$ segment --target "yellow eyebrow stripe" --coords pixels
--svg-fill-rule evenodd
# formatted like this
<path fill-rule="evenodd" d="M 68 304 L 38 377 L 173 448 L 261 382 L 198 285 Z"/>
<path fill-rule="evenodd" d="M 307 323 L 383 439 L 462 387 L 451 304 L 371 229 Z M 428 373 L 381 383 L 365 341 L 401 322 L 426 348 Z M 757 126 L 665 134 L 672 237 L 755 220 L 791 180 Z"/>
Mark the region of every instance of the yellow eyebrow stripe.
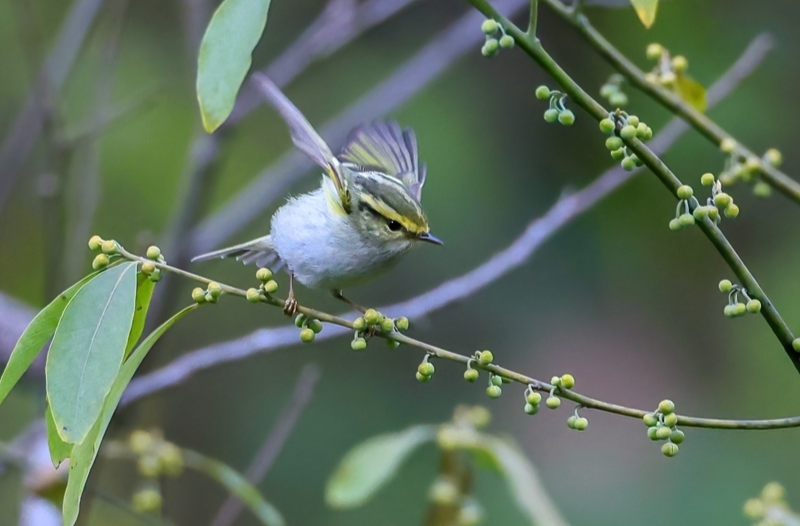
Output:
<path fill-rule="evenodd" d="M 420 234 L 424 232 L 426 226 L 417 224 L 407 218 L 402 216 L 380 199 L 376 199 L 367 194 L 361 194 L 360 199 L 374 210 L 387 219 L 395 221 L 401 225 L 408 231 L 415 234 Z"/>

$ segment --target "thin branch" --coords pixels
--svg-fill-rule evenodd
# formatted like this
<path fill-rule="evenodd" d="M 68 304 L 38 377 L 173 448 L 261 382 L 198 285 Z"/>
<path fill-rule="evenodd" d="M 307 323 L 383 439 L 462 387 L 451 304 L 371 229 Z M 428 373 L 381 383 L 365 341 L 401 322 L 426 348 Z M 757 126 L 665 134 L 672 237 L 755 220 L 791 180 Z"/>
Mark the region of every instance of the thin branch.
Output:
<path fill-rule="evenodd" d="M 707 218 L 696 223 L 717 250 L 751 296 L 762 302 L 762 308 L 760 312 L 781 344 L 786 354 L 796 369 L 800 372 L 800 354 L 793 349 L 794 336 L 791 331 L 748 268 L 736 252 L 714 221 Z M 503 25 L 507 33 L 511 34 L 518 42 L 520 47 L 555 79 L 574 102 L 578 104 L 598 121 L 609 116 L 609 112 L 572 79 L 544 49 L 539 41 L 531 43 L 526 40 L 522 31 L 502 15 L 485 0 L 468 0 L 472 5 L 486 16 L 494 19 Z M 639 139 L 624 140 L 625 145 L 656 175 L 676 199 L 678 188 L 683 184 L 658 156 Z M 690 205 L 691 212 L 699 205 L 694 198 Z"/>
<path fill-rule="evenodd" d="M 291 399 L 284 408 L 275 424 L 269 433 L 245 474 L 246 480 L 255 487 L 263 479 L 278 456 L 305 408 L 312 398 L 314 388 L 320 376 L 319 369 L 313 365 L 307 365 L 302 371 L 297 381 Z M 225 501 L 212 522 L 212 526 L 230 526 L 235 522 L 238 516 L 244 508 L 243 502 L 231 494 Z"/>

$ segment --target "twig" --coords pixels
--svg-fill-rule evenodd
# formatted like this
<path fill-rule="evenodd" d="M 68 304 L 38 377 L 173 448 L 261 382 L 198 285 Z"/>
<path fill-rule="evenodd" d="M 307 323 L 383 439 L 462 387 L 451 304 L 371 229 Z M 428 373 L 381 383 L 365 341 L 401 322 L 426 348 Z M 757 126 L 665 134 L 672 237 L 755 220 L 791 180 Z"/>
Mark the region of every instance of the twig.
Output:
<path fill-rule="evenodd" d="M 302 371 L 298 379 L 291 399 L 284 408 L 275 424 L 269 433 L 245 474 L 246 479 L 255 486 L 262 480 L 278 456 L 306 406 L 312 398 L 315 385 L 319 379 L 320 374 L 318 368 L 313 365 L 307 365 Z M 233 524 L 244 507 L 239 499 L 232 495 L 225 501 L 212 522 L 212 526 L 229 526 Z"/>

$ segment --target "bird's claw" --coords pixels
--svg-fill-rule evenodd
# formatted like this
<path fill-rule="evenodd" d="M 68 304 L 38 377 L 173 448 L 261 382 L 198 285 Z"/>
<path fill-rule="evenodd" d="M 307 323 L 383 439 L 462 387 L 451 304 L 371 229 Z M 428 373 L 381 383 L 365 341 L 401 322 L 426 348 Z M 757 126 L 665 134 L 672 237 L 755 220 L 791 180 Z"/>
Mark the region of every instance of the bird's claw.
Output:
<path fill-rule="evenodd" d="M 298 303 L 296 299 L 292 296 L 286 299 L 283 310 L 286 316 L 294 316 L 296 312 L 298 307 Z"/>

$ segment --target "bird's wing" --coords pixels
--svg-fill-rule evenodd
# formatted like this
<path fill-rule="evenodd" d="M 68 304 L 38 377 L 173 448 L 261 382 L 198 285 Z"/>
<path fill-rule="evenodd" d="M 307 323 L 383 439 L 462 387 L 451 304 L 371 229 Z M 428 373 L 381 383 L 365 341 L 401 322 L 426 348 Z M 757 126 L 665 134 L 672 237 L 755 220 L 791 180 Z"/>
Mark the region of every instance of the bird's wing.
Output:
<path fill-rule="evenodd" d="M 340 202 L 344 210 L 349 212 L 350 199 L 347 187 L 347 183 L 341 173 L 341 165 L 328 146 L 298 109 L 267 76 L 261 73 L 254 73 L 253 78 L 262 94 L 281 116 L 289 127 L 291 137 L 295 145 L 312 159 L 316 164 L 325 169 L 325 174 L 331 179 L 338 194 Z"/>
<path fill-rule="evenodd" d="M 396 122 L 377 121 L 356 128 L 351 133 L 338 156 L 339 160 L 357 165 L 361 169 L 372 169 L 398 178 L 419 202 L 426 175 L 426 165 L 419 162 L 417 140 L 411 127 L 402 130 Z"/>
<path fill-rule="evenodd" d="M 283 268 L 284 263 L 280 258 L 275 250 L 271 236 L 268 235 L 237 245 L 196 256 L 190 261 L 195 262 L 205 261 L 220 258 L 234 257 L 245 264 L 249 264 L 254 262 L 261 267 L 267 267 L 276 272 Z"/>

